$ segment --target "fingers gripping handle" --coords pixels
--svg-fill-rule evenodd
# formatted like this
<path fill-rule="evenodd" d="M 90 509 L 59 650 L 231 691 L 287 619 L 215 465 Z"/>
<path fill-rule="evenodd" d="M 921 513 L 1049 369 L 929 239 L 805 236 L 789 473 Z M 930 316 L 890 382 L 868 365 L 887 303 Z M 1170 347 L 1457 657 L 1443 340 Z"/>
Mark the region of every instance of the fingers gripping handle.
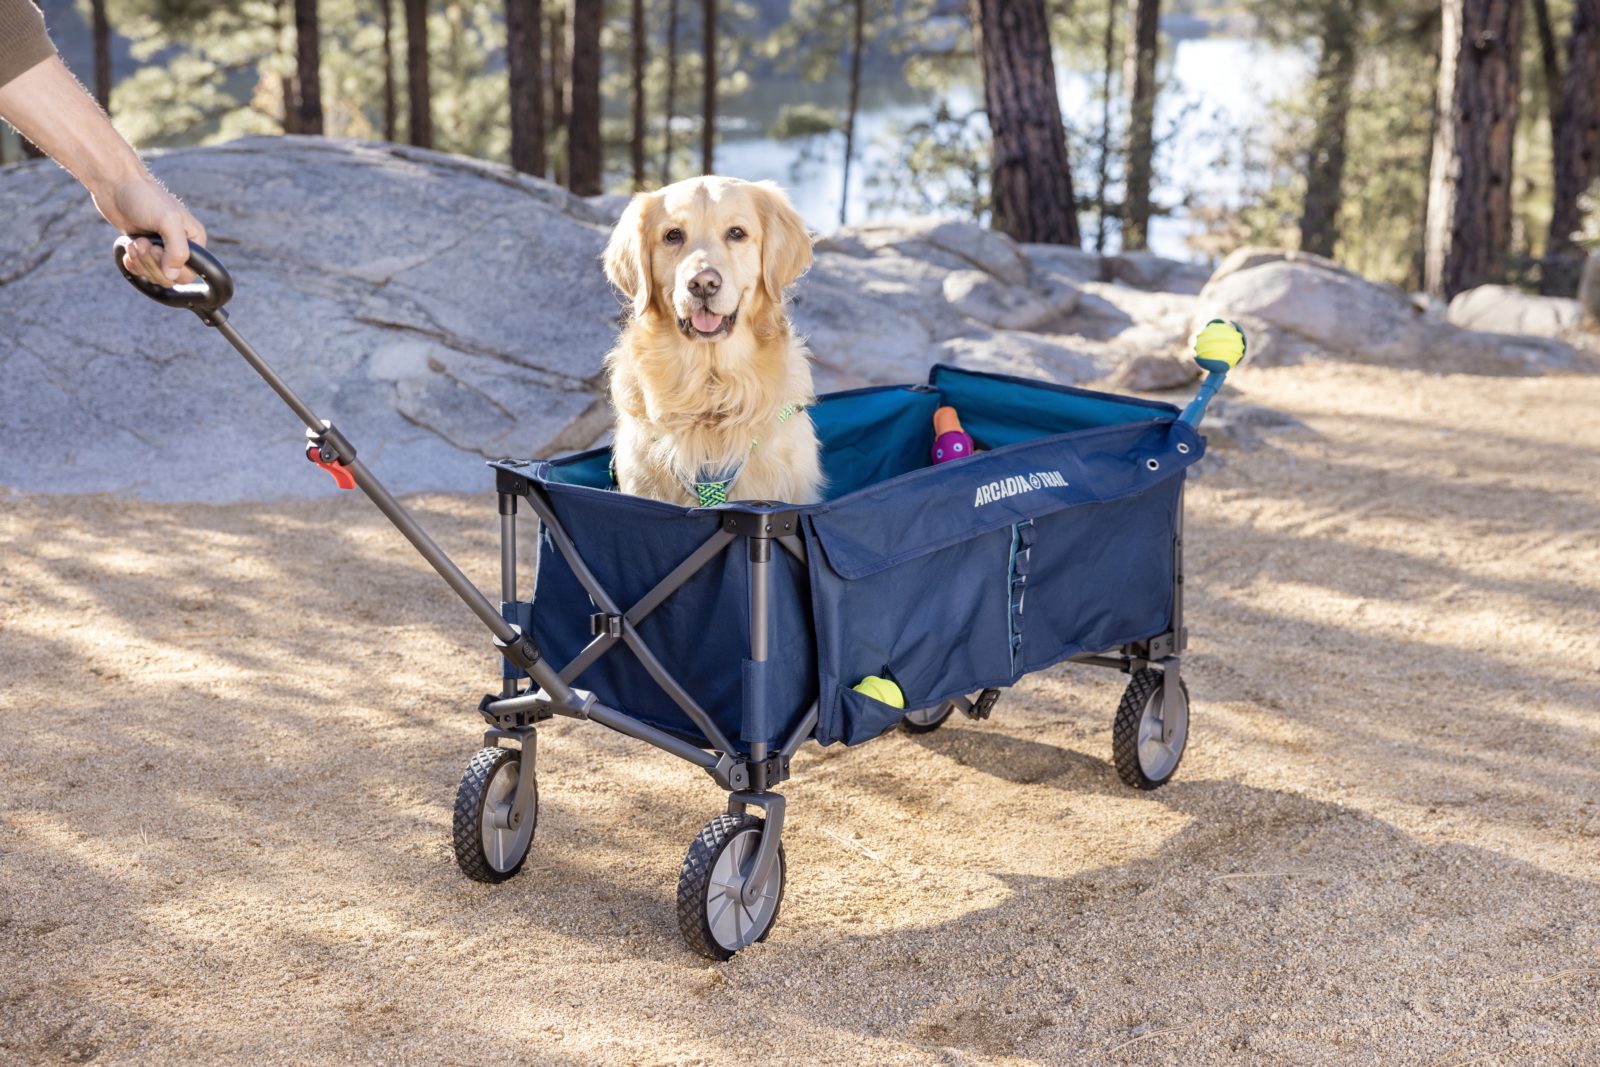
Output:
<path fill-rule="evenodd" d="M 1196 362 L 1208 373 L 1197 394 L 1180 415 L 1180 420 L 1196 427 L 1200 425 L 1208 405 L 1221 387 L 1228 372 L 1242 360 L 1246 354 L 1247 342 L 1243 331 L 1236 323 L 1214 318 L 1196 336 L 1194 346 Z"/>
<path fill-rule="evenodd" d="M 114 261 L 125 279 L 143 294 L 164 305 L 188 309 L 194 312 L 210 325 L 214 325 L 213 318 L 220 318 L 220 310 L 233 296 L 233 281 L 227 270 L 213 254 L 196 242 L 190 241 L 188 265 L 200 277 L 200 281 L 173 286 L 162 286 L 131 272 L 124 263 L 127 250 L 138 237 L 146 238 L 158 249 L 163 247 L 159 236 L 144 234 L 119 237 L 114 246 Z"/>

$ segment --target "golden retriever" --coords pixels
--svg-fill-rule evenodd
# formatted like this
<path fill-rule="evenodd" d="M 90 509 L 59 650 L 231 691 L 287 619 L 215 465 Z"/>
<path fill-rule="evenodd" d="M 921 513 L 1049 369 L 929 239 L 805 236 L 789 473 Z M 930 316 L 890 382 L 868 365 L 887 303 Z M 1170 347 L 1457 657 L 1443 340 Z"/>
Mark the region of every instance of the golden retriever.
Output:
<path fill-rule="evenodd" d="M 805 407 L 814 400 L 809 354 L 785 316 L 783 293 L 812 263 L 811 239 L 801 218 L 775 183 L 702 176 L 634 197 L 616 226 L 603 256 L 607 277 L 631 302 L 631 314 L 606 362 L 615 417 L 614 476 L 622 492 L 695 506 L 749 498 L 803 504 L 819 500 L 823 484 L 816 433 Z"/>

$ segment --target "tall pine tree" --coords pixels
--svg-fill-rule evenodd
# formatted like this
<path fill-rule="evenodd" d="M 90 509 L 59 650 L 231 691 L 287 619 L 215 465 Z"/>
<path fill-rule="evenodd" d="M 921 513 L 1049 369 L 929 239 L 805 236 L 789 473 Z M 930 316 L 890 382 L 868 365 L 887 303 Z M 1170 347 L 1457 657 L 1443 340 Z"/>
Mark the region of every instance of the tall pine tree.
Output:
<path fill-rule="evenodd" d="M 971 21 L 984 82 L 985 101 L 992 137 L 991 180 L 994 226 L 1021 242 L 1080 244 L 1065 133 L 1060 112 L 1045 0 L 969 0 Z"/>

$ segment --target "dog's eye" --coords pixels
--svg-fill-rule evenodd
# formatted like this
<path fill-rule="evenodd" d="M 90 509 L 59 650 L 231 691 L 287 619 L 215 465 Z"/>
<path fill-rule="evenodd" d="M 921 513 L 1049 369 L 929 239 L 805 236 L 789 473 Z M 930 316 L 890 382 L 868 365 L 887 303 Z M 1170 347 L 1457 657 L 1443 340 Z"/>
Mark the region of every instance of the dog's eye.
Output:
<path fill-rule="evenodd" d="M 663 238 L 664 243 L 671 245 L 677 245 L 682 243 L 684 239 L 684 235 L 682 230 L 678 228 L 674 228 L 667 231 Z"/>
<path fill-rule="evenodd" d="M 729 229 L 726 236 L 729 241 L 742 241 L 747 237 L 747 233 L 743 228 L 735 226 Z"/>

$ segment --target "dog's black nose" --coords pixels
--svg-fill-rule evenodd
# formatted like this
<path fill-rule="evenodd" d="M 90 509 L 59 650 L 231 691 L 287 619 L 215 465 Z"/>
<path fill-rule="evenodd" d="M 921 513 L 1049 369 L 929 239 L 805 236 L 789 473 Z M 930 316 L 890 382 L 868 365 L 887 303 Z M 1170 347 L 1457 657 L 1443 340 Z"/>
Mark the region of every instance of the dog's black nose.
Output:
<path fill-rule="evenodd" d="M 693 296 L 702 299 L 707 299 L 713 296 L 719 291 L 722 279 L 720 273 L 714 269 L 708 268 L 696 274 L 690 281 L 689 290 Z"/>

